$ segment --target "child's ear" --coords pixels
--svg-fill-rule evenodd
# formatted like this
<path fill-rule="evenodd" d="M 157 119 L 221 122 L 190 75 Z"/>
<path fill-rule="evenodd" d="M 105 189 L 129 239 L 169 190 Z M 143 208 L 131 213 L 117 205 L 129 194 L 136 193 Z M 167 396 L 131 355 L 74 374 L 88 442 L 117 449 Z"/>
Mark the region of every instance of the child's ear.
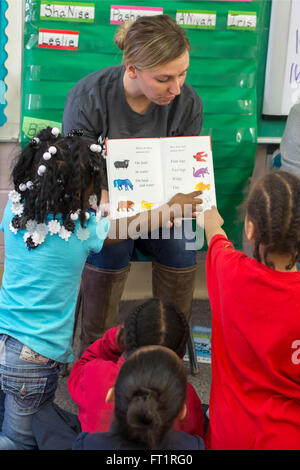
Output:
<path fill-rule="evenodd" d="M 245 220 L 244 228 L 247 239 L 252 243 L 254 242 L 255 236 L 255 227 L 252 221 L 250 220 L 246 217 Z"/>
<path fill-rule="evenodd" d="M 110 388 L 107 393 L 105 401 L 105 403 L 114 402 L 114 388 Z"/>
<path fill-rule="evenodd" d="M 126 70 L 128 77 L 132 79 L 136 79 L 137 75 L 136 71 L 136 67 L 134 65 L 130 65 L 126 64 Z"/>
<path fill-rule="evenodd" d="M 185 418 L 187 411 L 187 407 L 185 402 L 177 418 L 179 420 L 183 420 Z"/>

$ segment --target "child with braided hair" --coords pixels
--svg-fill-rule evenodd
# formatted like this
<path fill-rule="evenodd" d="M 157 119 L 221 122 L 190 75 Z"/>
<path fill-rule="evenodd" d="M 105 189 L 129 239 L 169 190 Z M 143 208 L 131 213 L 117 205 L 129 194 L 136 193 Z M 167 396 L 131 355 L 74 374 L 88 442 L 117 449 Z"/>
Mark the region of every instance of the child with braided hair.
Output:
<path fill-rule="evenodd" d="M 151 219 L 152 211 L 126 219 L 124 228 L 119 221 L 110 221 L 88 212 L 90 205 L 99 204 L 105 177 L 100 145 L 90 143 L 76 132 L 72 132 L 66 137 L 59 136 L 59 129 L 46 128 L 22 150 L 12 172 L 14 189 L 10 191 L 0 228 L 4 232 L 5 260 L 0 299 L 0 449 L 36 449 L 36 442 L 32 433 L 32 417 L 44 403 L 53 401 L 61 364 L 73 361 L 72 341 L 76 298 L 82 271 L 88 255 L 101 251 L 103 243 L 120 243 L 120 233 L 129 238 L 130 221 L 138 222 L 141 231 L 149 229 L 149 220 L 162 225 L 185 209 L 183 205 L 188 204 L 192 213 L 196 207 L 196 193 L 176 195 Z M 169 214 L 166 208 L 174 207 Z"/>
<path fill-rule="evenodd" d="M 88 348 L 77 362 L 73 365 L 68 382 L 68 389 L 73 400 L 77 403 L 79 411 L 78 417 L 83 431 L 92 432 L 105 432 L 109 430 L 112 421 L 113 411 L 113 404 L 105 401 L 109 389 L 113 387 L 121 367 L 125 360 L 136 350 L 143 346 L 152 345 L 161 345 L 173 350 L 182 359 L 185 353 L 189 330 L 184 314 L 172 303 L 164 299 L 152 298 L 139 306 L 127 315 L 123 325 L 108 330 L 101 339 L 97 340 Z M 189 434 L 204 435 L 204 418 L 200 400 L 191 384 L 187 383 L 187 395 L 186 399 L 187 411 L 186 416 L 181 420 L 175 422 L 175 429 L 183 431 Z"/>
<path fill-rule="evenodd" d="M 174 422 L 183 418 L 186 412 L 186 373 L 183 363 L 175 352 L 165 347 L 152 345 L 140 348 L 131 354 L 127 360 L 123 363 L 114 386 L 108 392 L 107 400 L 114 400 L 114 419 L 109 431 L 92 433 L 82 432 L 77 438 L 73 450 L 155 450 L 159 449 L 168 450 L 204 450 L 203 440 L 198 436 L 194 436 L 174 430 Z"/>
<path fill-rule="evenodd" d="M 255 450 L 300 449 L 300 441 L 300 273 L 296 269 L 296 262 L 300 260 L 300 179 L 296 176 L 283 171 L 277 171 L 266 175 L 253 186 L 245 202 L 245 233 L 254 248 L 254 259 L 235 250 L 222 228 L 223 221 L 216 208 L 206 211 L 204 215 L 204 222 L 208 246 L 207 263 L 207 284 L 212 313 L 212 380 L 210 400 L 210 420 L 206 438 L 208 449 L 244 449 Z"/>

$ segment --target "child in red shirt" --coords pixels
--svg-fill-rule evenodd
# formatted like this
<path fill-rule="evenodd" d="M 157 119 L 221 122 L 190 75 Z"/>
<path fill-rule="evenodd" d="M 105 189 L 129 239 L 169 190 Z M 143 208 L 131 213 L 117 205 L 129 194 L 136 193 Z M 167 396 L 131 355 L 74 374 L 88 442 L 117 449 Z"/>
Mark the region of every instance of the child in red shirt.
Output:
<path fill-rule="evenodd" d="M 73 446 L 73 450 L 160 450 L 204 450 L 204 443 L 201 437 L 174 430 L 174 421 L 183 419 L 186 412 L 186 400 L 187 380 L 185 367 L 176 353 L 168 348 L 161 346 L 151 345 L 139 348 L 130 355 L 123 364 L 121 368 L 114 386 L 109 390 L 107 400 L 114 402 L 114 418 L 109 432 L 98 432 L 94 433 L 82 432 L 77 438 Z"/>
<path fill-rule="evenodd" d="M 208 245 L 207 266 L 207 282 L 212 314 L 212 380 L 210 400 L 210 422 L 206 438 L 207 448 L 215 449 L 300 449 L 300 274 L 296 268 L 296 262 L 300 260 L 300 178 L 285 172 L 273 172 L 257 182 L 250 192 L 245 205 L 245 232 L 254 249 L 254 259 L 236 250 L 221 227 L 224 222 L 215 207 L 204 213 L 204 223 Z"/>
<path fill-rule="evenodd" d="M 92 432 L 105 432 L 109 430 L 113 416 L 113 403 L 106 402 L 107 393 L 114 385 L 121 367 L 127 356 L 142 346 L 151 345 L 161 345 L 173 350 L 180 358 L 184 356 L 189 329 L 184 316 L 172 303 L 162 299 L 150 299 L 142 305 L 136 308 L 125 320 L 124 325 L 108 330 L 103 337 L 93 343 L 84 353 L 71 369 L 68 385 L 68 389 L 73 400 L 77 403 L 79 410 L 78 416 L 83 431 Z M 187 391 L 186 400 L 187 412 L 184 419 L 176 421 L 175 430 L 204 437 L 204 418 L 199 397 L 191 384 L 187 383 Z"/>

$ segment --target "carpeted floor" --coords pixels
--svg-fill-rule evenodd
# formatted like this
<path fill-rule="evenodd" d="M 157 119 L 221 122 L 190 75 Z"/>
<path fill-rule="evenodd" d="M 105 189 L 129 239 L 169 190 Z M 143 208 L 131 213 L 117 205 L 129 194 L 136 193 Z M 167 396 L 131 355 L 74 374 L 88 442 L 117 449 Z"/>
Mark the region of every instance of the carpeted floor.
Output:
<path fill-rule="evenodd" d="M 191 375 L 189 364 L 185 362 L 187 368 L 188 380 L 194 387 L 200 398 L 202 404 L 209 404 L 209 398 L 211 379 L 211 368 L 210 364 L 198 364 L 199 372 L 196 376 Z M 208 300 L 201 300 L 195 299 L 193 302 L 191 322 L 192 326 L 196 325 L 200 326 L 211 327 L 211 314 L 209 302 Z M 55 401 L 60 407 L 70 412 L 77 414 L 77 407 L 70 397 L 67 388 L 68 375 L 60 378 Z M 120 319 L 124 318 L 129 312 L 143 301 L 139 300 L 137 301 L 122 301 L 120 307 Z M 78 357 L 79 342 L 80 320 L 79 320 L 74 343 L 74 351 L 75 361 Z"/>

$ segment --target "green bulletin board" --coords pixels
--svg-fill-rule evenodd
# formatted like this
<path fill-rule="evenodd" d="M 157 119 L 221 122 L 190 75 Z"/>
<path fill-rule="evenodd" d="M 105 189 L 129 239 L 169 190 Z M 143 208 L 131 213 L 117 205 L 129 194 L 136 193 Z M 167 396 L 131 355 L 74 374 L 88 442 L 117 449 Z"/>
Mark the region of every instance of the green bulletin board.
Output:
<path fill-rule="evenodd" d="M 163 8 L 163 12 L 176 19 L 176 13 L 186 24 L 180 23 L 186 30 L 192 47 L 190 65 L 187 80 L 197 91 L 204 103 L 204 120 L 201 135 L 211 135 L 213 152 L 218 207 L 225 221 L 225 230 L 237 247 L 241 247 L 241 223 L 237 209 L 244 197 L 244 189 L 253 170 L 257 142 L 258 112 L 261 101 L 264 69 L 261 65 L 270 12 L 270 0 L 236 1 L 217 1 L 131 0 L 111 2 L 104 0 L 75 0 L 68 2 L 33 0 L 26 0 L 26 13 L 25 17 L 21 139 L 23 145 L 48 123 L 60 126 L 67 93 L 76 82 L 86 75 L 104 67 L 119 64 L 123 55 L 112 42 L 117 25 L 110 24 L 111 5 L 124 5 Z M 44 10 L 54 3 L 94 8 L 94 18 L 88 15 L 71 19 L 54 17 L 48 18 Z M 62 31 L 69 40 L 59 43 L 70 49 L 58 49 L 39 46 L 39 32 L 45 34 L 50 30 Z M 41 17 L 41 3 L 44 9 Z M 244 18 L 239 22 L 234 18 Z"/>

